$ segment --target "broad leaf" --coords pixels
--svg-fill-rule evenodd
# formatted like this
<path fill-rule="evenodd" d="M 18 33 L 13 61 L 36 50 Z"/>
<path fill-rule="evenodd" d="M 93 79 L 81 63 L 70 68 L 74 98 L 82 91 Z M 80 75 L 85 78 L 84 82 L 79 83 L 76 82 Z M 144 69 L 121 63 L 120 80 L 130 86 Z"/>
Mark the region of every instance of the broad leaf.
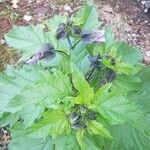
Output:
<path fill-rule="evenodd" d="M 100 26 L 100 22 L 98 20 L 98 14 L 96 10 L 96 8 L 90 1 L 86 1 L 86 2 L 82 9 L 79 10 L 76 15 L 74 19 L 75 19 L 75 23 L 81 25 L 83 25 L 81 26 L 85 29 L 91 30 L 96 29 Z"/>
<path fill-rule="evenodd" d="M 111 140 L 112 137 L 110 133 L 107 129 L 103 127 L 103 125 L 93 120 L 94 121 L 90 121 L 88 124 L 88 131 L 90 134 L 94 134 L 104 136 L 102 137 L 110 138 Z"/>
<path fill-rule="evenodd" d="M 87 134 L 84 136 L 85 150 L 101 150 L 101 147 L 100 147 L 98 142 L 91 136 Z M 99 140 L 99 142 L 100 142 L 100 141 Z"/>
<path fill-rule="evenodd" d="M 48 27 L 49 30 L 53 33 L 57 32 L 56 31 L 56 30 L 61 23 L 65 23 L 67 21 L 66 17 L 59 15 L 54 16 L 52 19 L 50 19 L 46 20 L 45 23 Z"/>
<path fill-rule="evenodd" d="M 109 149 L 110 150 L 130 150 L 128 149 L 137 150 L 149 150 L 150 148 L 150 139 L 144 136 L 133 127 L 130 125 L 126 123 L 122 125 L 117 125 L 112 127 L 113 142 L 108 144 L 109 145 L 105 146 L 105 150 Z"/>
<path fill-rule="evenodd" d="M 71 135 L 64 135 L 57 138 L 56 137 L 55 144 L 55 150 L 80 150 L 80 149 L 77 142 L 76 137 L 74 135 L 70 134 Z"/>
<path fill-rule="evenodd" d="M 43 29 L 39 26 L 35 26 L 31 25 L 32 26 L 21 27 L 17 27 L 13 28 L 10 32 L 5 35 L 5 39 L 7 43 L 9 46 L 19 50 L 19 51 L 23 52 L 23 58 L 22 56 L 21 60 L 26 60 L 30 58 L 37 50 L 42 44 L 49 42 L 52 42 L 47 40 L 47 33 L 44 33 Z"/>
<path fill-rule="evenodd" d="M 21 110 L 21 112 L 19 112 L 20 115 L 23 120 L 23 122 L 25 126 L 25 127 L 29 127 L 33 124 L 35 120 L 40 118 L 45 110 L 46 109 L 42 106 L 36 105 L 30 105 L 26 107 Z"/>
<path fill-rule="evenodd" d="M 6 110 L 9 112 L 16 112 L 21 110 L 25 107 L 32 104 L 39 104 L 44 106 L 45 107 L 53 107 L 54 103 L 55 102 L 59 103 L 65 96 L 70 95 L 71 91 L 71 85 L 69 80 L 67 76 L 62 74 L 60 71 L 54 70 L 53 69 L 53 74 L 51 74 L 47 71 L 45 69 L 45 74 L 40 74 L 40 75 L 39 79 L 33 82 L 30 82 L 30 84 L 23 87 L 23 89 L 16 94 L 11 97 L 10 98 L 5 110 Z M 24 76 L 20 76 L 24 79 L 24 77 L 28 82 L 28 78 L 26 78 Z M 35 73 L 36 75 L 36 72 L 32 72 Z"/>
<path fill-rule="evenodd" d="M 124 61 L 134 65 L 139 63 L 143 58 L 142 53 L 138 50 L 136 48 L 129 46 L 127 43 L 121 42 L 119 43 L 118 44 L 117 52 L 118 56 L 122 57 L 121 58 L 123 62 Z"/>
<path fill-rule="evenodd" d="M 0 123 L 3 127 L 4 126 L 10 125 L 11 128 L 14 124 L 15 126 L 15 124 L 19 119 L 19 114 L 17 113 L 12 114 L 10 113 L 4 113 L 2 117 L 0 117 Z"/>
<path fill-rule="evenodd" d="M 52 135 L 53 137 L 57 137 L 55 136 L 60 135 L 65 132 L 65 133 L 69 133 L 70 131 L 70 127 L 68 119 L 66 115 L 63 111 L 59 110 L 56 110 L 52 109 L 48 111 L 43 115 L 43 119 L 42 119 L 38 122 L 34 124 L 31 128 L 28 129 L 27 134 L 29 137 L 40 138 L 45 138 L 49 135 Z"/>
<path fill-rule="evenodd" d="M 76 136 L 78 142 L 81 148 L 82 149 L 86 148 L 85 147 L 84 143 L 85 144 L 83 141 L 84 135 L 85 130 L 83 129 L 79 129 L 81 130 L 77 131 Z"/>
<path fill-rule="evenodd" d="M 12 140 L 9 144 L 9 150 L 29 150 L 27 149 L 34 150 L 54 150 L 53 147 L 52 140 L 51 138 L 47 138 L 46 140 L 35 138 L 36 139 L 25 137 L 17 137 L 19 138 L 14 138 L 13 141 Z"/>
<path fill-rule="evenodd" d="M 134 103 L 129 101 L 125 98 L 121 96 L 113 95 L 111 96 L 110 94 L 110 96 L 104 99 L 99 99 L 99 106 L 97 102 L 97 109 L 100 114 L 107 120 L 108 120 L 111 125 L 117 124 L 125 122 L 127 122 L 137 129 L 140 132 L 145 135 L 149 135 L 150 127 L 149 129 L 147 122 L 146 124 L 144 116 L 142 112 L 142 111 L 139 110 Z"/>
<path fill-rule="evenodd" d="M 106 38 L 105 47 L 105 51 L 110 51 L 112 46 L 113 46 L 113 45 L 115 41 L 115 36 L 111 29 L 107 28 L 106 27 L 105 34 L 105 40 Z"/>
<path fill-rule="evenodd" d="M 6 107 L 10 100 L 15 99 L 16 96 L 16 99 L 14 103 L 17 103 L 17 99 L 18 99 L 21 92 L 37 80 L 38 80 L 42 77 L 49 75 L 49 72 L 45 70 L 40 66 L 27 66 L 29 67 L 24 66 L 24 68 L 16 69 L 12 68 L 8 68 L 5 72 L 5 74 L 1 73 L 0 76 L 0 108 L 0 112 L 3 112 L 5 107 Z"/>
<path fill-rule="evenodd" d="M 83 74 L 78 68 L 73 65 L 72 66 L 72 79 L 74 87 L 78 90 L 79 94 L 76 99 L 76 103 L 81 104 L 89 104 L 94 96 L 94 93 L 93 88 L 91 88 L 89 84 L 86 80 Z"/>

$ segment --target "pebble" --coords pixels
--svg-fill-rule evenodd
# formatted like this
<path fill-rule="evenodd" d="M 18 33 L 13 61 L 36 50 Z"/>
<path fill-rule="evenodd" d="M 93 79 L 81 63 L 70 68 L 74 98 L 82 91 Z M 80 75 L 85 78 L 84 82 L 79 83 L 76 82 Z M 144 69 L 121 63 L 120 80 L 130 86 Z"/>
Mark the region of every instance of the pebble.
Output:
<path fill-rule="evenodd" d="M 73 12 L 73 11 L 70 6 L 66 5 L 65 4 L 64 9 L 65 11 L 69 12 Z"/>
<path fill-rule="evenodd" d="M 0 42 L 2 45 L 6 43 L 7 42 L 3 39 L 1 39 Z"/>
<path fill-rule="evenodd" d="M 28 15 L 24 15 L 23 18 L 24 20 L 28 21 L 32 20 L 32 16 Z"/>

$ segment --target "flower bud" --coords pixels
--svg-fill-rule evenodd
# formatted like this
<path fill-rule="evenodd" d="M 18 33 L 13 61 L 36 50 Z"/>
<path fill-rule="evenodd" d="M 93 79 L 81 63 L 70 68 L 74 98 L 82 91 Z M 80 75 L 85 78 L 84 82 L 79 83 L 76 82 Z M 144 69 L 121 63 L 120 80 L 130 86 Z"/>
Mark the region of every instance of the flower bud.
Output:
<path fill-rule="evenodd" d="M 83 106 L 81 106 L 80 110 L 82 114 L 87 112 L 87 108 Z"/>
<path fill-rule="evenodd" d="M 104 30 L 99 30 L 92 32 L 91 32 L 84 30 L 83 32 L 82 30 L 81 37 L 82 41 L 86 44 L 99 43 L 105 42 L 105 39 Z"/>
<path fill-rule="evenodd" d="M 51 59 L 55 56 L 53 44 L 52 46 L 50 43 L 46 43 L 44 44 L 37 49 L 37 53 L 36 53 L 29 59 L 24 63 L 29 64 L 36 64 L 39 60 L 44 59 Z"/>
<path fill-rule="evenodd" d="M 81 28 L 78 26 L 74 26 L 73 29 L 73 33 L 76 34 L 80 35 L 81 33 Z"/>
<path fill-rule="evenodd" d="M 62 25 L 61 23 L 56 31 L 56 38 L 57 40 L 64 39 L 66 38 L 67 34 L 67 32 L 65 30 L 66 26 L 63 22 Z"/>
<path fill-rule="evenodd" d="M 69 117 L 70 119 L 71 124 L 72 124 L 76 123 L 79 119 L 80 118 L 77 113 L 71 113 Z"/>
<path fill-rule="evenodd" d="M 88 117 L 89 120 L 96 120 L 96 114 L 92 112 L 92 113 L 89 114 Z"/>
<path fill-rule="evenodd" d="M 95 55 L 97 56 L 90 56 L 88 57 L 91 63 L 91 67 L 92 66 L 95 68 L 101 68 L 103 64 L 98 60 L 101 59 L 100 55 Z"/>
<path fill-rule="evenodd" d="M 115 58 L 112 58 L 111 60 L 111 64 L 114 65 L 116 64 L 116 62 Z"/>
<path fill-rule="evenodd" d="M 109 70 L 106 74 L 106 81 L 109 82 L 113 81 L 116 77 L 116 75 L 115 71 L 111 70 Z"/>

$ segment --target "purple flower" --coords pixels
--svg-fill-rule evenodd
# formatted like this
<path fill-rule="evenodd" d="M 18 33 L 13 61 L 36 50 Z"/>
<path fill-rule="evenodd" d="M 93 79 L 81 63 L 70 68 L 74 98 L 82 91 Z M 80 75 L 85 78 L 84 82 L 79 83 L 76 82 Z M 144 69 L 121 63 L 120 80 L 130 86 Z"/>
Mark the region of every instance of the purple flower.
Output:
<path fill-rule="evenodd" d="M 89 31 L 85 31 L 85 30 L 81 33 L 81 37 L 82 41 L 86 44 L 99 43 L 105 42 L 105 31 L 103 30 L 99 30 L 91 32 Z"/>
<path fill-rule="evenodd" d="M 51 44 L 47 43 L 45 44 L 44 44 L 40 47 L 37 49 L 37 53 L 36 53 L 29 59 L 24 63 L 28 64 L 36 64 L 39 60 L 44 59 L 51 59 L 55 56 L 54 49 L 54 48 Z"/>
<path fill-rule="evenodd" d="M 81 30 L 80 26 L 74 26 L 73 29 L 73 33 L 79 35 L 80 35 L 82 30 Z"/>
<path fill-rule="evenodd" d="M 63 22 L 62 25 L 61 23 L 56 31 L 56 38 L 57 40 L 64 39 L 67 37 L 66 26 Z"/>
<path fill-rule="evenodd" d="M 88 57 L 91 63 L 91 67 L 92 65 L 95 69 L 96 68 L 100 69 L 103 65 L 101 61 L 99 60 L 103 58 L 100 57 L 100 55 L 95 55 L 97 56 L 90 56 Z"/>

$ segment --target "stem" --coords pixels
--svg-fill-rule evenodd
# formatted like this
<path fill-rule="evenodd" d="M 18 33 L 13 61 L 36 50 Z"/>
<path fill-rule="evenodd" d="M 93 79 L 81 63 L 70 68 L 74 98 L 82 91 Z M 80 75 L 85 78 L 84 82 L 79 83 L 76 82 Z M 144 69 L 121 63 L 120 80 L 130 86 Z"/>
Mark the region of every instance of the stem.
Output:
<path fill-rule="evenodd" d="M 74 44 L 71 49 L 74 49 L 76 46 L 81 40 L 78 40 L 80 41 L 76 41 L 78 42 Z"/>
<path fill-rule="evenodd" d="M 58 52 L 63 54 L 68 57 L 68 54 L 66 52 L 59 50 L 55 50 L 55 52 Z"/>
<path fill-rule="evenodd" d="M 94 66 L 90 73 L 86 79 L 87 80 L 89 80 L 93 73 L 94 73 L 95 69 L 95 68 Z"/>
<path fill-rule="evenodd" d="M 67 40 L 69 44 L 70 48 L 71 50 L 72 48 L 72 44 L 69 36 L 67 36 Z"/>

